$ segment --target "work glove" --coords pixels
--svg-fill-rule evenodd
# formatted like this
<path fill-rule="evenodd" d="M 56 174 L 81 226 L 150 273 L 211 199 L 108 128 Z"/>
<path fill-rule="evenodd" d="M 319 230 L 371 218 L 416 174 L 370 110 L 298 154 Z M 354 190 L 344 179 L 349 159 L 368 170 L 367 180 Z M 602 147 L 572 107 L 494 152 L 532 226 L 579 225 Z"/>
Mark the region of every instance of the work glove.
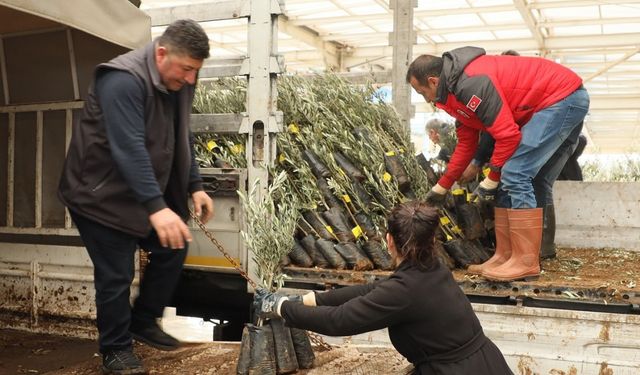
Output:
<path fill-rule="evenodd" d="M 427 203 L 433 206 L 442 206 L 446 199 L 446 195 L 448 190 L 438 184 L 436 184 L 427 194 L 425 199 Z"/>
<path fill-rule="evenodd" d="M 493 202 L 495 199 L 499 182 L 491 179 L 487 177 L 477 186 L 472 195 L 471 200 L 472 202 L 481 201 L 488 201 Z"/>
<path fill-rule="evenodd" d="M 272 319 L 281 317 L 280 312 L 281 305 L 284 301 L 288 301 L 302 303 L 302 296 L 296 295 L 289 296 L 278 293 L 272 293 L 263 288 L 259 288 L 255 291 L 253 306 L 254 304 L 254 310 L 258 317 L 264 320 Z"/>

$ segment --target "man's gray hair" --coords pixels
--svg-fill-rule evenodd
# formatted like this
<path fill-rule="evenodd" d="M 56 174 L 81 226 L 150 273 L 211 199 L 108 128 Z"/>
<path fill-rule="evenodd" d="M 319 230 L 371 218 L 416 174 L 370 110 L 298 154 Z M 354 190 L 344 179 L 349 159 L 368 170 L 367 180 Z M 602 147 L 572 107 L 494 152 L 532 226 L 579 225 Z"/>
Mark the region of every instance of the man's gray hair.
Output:
<path fill-rule="evenodd" d="M 453 124 L 437 118 L 434 118 L 429 120 L 426 124 L 425 128 L 427 132 L 431 130 L 435 130 L 441 137 L 449 133 L 453 130 Z"/>

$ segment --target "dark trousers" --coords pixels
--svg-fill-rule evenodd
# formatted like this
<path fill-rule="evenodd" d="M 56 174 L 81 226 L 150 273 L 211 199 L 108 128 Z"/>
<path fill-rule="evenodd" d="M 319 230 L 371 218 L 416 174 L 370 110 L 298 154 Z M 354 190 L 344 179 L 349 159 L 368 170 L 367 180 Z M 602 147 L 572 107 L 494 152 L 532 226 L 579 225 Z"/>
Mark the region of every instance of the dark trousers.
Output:
<path fill-rule="evenodd" d="M 131 349 L 132 339 L 129 329 L 132 319 L 142 324 L 155 322 L 155 319 L 161 317 L 164 307 L 169 304 L 178 281 L 188 249 L 174 250 L 160 246 L 155 230 L 147 238 L 139 238 L 105 226 L 72 212 L 71 216 L 77 227 L 94 266 L 94 283 L 96 295 L 97 322 L 100 352 L 104 353 L 111 350 Z M 132 309 L 130 302 L 130 287 L 135 274 L 134 255 L 138 247 L 149 252 L 149 262 L 145 269 L 140 285 L 139 294 Z"/>

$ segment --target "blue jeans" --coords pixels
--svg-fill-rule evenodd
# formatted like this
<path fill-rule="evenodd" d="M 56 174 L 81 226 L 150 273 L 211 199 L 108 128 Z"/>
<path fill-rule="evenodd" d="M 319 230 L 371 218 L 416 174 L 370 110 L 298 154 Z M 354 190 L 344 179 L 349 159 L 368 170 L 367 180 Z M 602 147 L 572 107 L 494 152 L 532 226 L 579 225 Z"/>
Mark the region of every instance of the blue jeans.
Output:
<path fill-rule="evenodd" d="M 580 88 L 563 100 L 535 113 L 529 122 L 521 128 L 522 138 L 519 146 L 502 168 L 501 181 L 496 202 L 496 207 L 509 208 L 529 208 L 542 207 L 553 202 L 551 193 L 553 184 L 557 178 L 567 160 L 574 150 L 577 144 L 577 139 L 589 107 L 589 96 L 585 89 Z M 534 194 L 534 183 L 538 189 Z"/>

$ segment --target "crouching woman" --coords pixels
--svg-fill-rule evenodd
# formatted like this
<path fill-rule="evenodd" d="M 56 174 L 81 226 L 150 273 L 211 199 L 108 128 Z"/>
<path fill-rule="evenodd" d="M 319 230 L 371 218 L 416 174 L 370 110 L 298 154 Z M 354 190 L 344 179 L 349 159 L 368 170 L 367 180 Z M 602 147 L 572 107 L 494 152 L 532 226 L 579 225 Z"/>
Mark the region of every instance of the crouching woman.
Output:
<path fill-rule="evenodd" d="M 448 269 L 440 264 L 434 253 L 435 233 L 439 224 L 438 210 L 421 201 L 411 201 L 395 207 L 389 214 L 387 240 L 389 251 L 395 260 L 396 270 L 388 279 L 371 284 L 347 287 L 320 293 L 313 292 L 303 296 L 303 303 L 295 302 L 287 296 L 258 291 L 255 302 L 256 312 L 263 318 L 283 317 L 287 325 L 332 336 L 348 336 L 388 327 L 390 339 L 395 349 L 414 365 L 416 375 L 444 374 L 469 375 L 508 375 L 512 374 L 502 354 L 492 341 L 486 337 L 469 301 L 456 283 Z"/>

